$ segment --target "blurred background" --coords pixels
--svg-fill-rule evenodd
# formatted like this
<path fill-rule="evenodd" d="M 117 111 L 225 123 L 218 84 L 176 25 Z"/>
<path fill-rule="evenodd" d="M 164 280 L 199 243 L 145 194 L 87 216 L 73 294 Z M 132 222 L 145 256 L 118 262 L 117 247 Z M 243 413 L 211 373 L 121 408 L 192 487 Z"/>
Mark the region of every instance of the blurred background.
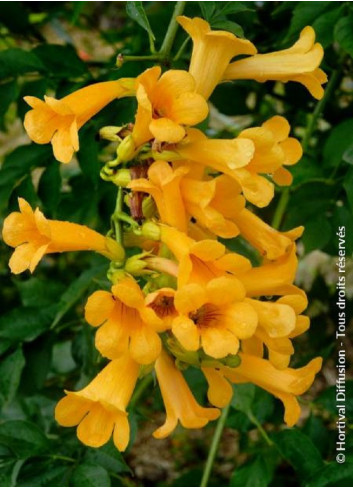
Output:
<path fill-rule="evenodd" d="M 209 136 L 234 137 L 241 129 L 258 124 L 276 114 L 284 114 L 304 147 L 302 162 L 291 168 L 295 179 L 286 198 L 281 197 L 283 189 L 277 189 L 275 200 L 258 214 L 285 230 L 304 224 L 305 232 L 298 245 L 300 263 L 297 282 L 309 294 L 311 330 L 295 341 L 294 366 L 301 366 L 314 356 L 323 355 L 324 366 L 310 392 L 301 399 L 303 415 L 296 429 L 284 430 L 282 404 L 260 389 L 247 385 L 237 387 L 210 482 L 214 486 L 349 486 L 353 478 L 353 459 L 340 466 L 335 462 L 336 426 L 335 387 L 337 357 L 335 335 L 337 324 L 336 301 L 338 226 L 346 225 L 346 268 L 347 318 L 352 317 L 353 277 L 353 218 L 353 6 L 351 2 L 274 2 L 187 2 L 185 15 L 205 17 L 215 29 L 229 30 L 252 41 L 263 54 L 293 45 L 303 27 L 311 24 L 326 52 L 322 66 L 329 78 L 325 97 L 317 103 L 300 84 L 242 81 L 220 85 L 211 97 L 211 111 L 206 125 Z M 161 441 L 152 439 L 151 433 L 164 419 L 163 405 L 157 387 L 139 388 L 131 406 L 132 442 L 126 454 L 120 455 L 111 444 L 97 450 L 84 447 L 77 441 L 74 429 L 59 428 L 53 419 L 53 408 L 65 389 L 77 389 L 85 385 L 99 369 L 101 360 L 93 345 L 93 329 L 83 321 L 83 306 L 90 292 L 106 285 L 106 261 L 88 253 L 47 256 L 33 275 L 11 276 L 7 265 L 11 250 L 0 240 L 0 486 L 198 486 L 214 430 L 212 422 L 202 430 L 177 429 L 172 437 Z M 137 75 L 154 63 L 140 60 L 128 61 L 129 56 L 149 55 L 149 38 L 154 36 L 157 50 L 161 45 L 176 2 L 17 2 L 0 2 L 0 222 L 17 207 L 17 196 L 22 196 L 34 206 L 39 205 L 47 217 L 83 223 L 105 233 L 114 207 L 116 189 L 99 178 L 100 167 L 113 156 L 114 146 L 97 138 L 98 129 L 105 125 L 119 125 L 133 120 L 135 108 L 130 99 L 113 102 L 80 131 L 80 150 L 71 165 L 60 165 L 54 160 L 51 147 L 32 144 L 23 130 L 23 117 L 28 108 L 23 99 L 24 95 L 61 97 L 89 83 Z M 163 61 L 163 66 L 187 69 L 191 46 L 180 28 L 169 59 Z M 198 400 L 205 402 L 206 385 L 200 373 L 190 367 L 185 374 Z M 353 375 L 347 371 L 347 417 L 353 413 Z M 229 247 L 252 257 L 240 238 L 227 243 Z M 348 365 L 352 360 L 352 340 L 347 323 L 346 351 Z M 126 60 L 119 69 L 115 65 L 119 52 Z M 347 456 L 353 441 L 347 439 Z"/>

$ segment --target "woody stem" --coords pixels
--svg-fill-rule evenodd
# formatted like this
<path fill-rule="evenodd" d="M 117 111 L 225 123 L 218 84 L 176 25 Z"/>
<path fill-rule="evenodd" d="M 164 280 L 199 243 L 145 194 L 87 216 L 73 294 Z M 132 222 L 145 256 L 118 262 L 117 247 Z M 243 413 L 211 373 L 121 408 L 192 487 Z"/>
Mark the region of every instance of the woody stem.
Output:
<path fill-rule="evenodd" d="M 174 11 L 169 24 L 167 31 L 160 50 L 160 54 L 162 54 L 164 58 L 168 58 L 177 32 L 178 27 L 178 23 L 176 21 L 176 17 L 182 14 L 186 5 L 186 1 L 178 1 L 175 6 Z"/>
<path fill-rule="evenodd" d="M 207 460 L 205 466 L 201 482 L 200 487 L 208 487 L 208 483 L 209 479 L 217 452 L 221 437 L 226 421 L 230 407 L 229 403 L 222 411 L 222 413 L 217 423 L 213 438 L 211 444 Z"/>

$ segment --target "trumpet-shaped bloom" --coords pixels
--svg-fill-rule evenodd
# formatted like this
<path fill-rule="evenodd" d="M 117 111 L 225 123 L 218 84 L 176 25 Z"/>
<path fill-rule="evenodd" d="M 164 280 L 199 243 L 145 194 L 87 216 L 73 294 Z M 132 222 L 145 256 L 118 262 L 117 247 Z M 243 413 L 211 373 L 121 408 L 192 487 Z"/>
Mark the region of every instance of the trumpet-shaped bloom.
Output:
<path fill-rule="evenodd" d="M 229 219 L 237 214 L 245 205 L 245 200 L 240 194 L 241 189 L 232 177 L 224 175 L 206 181 L 189 178 L 189 167 L 180 165 L 175 170 L 166 162 L 161 160 L 153 163 L 148 170 L 148 179 L 141 179 L 133 180 L 128 186 L 133 190 L 148 193 L 153 197 L 156 203 L 161 221 L 184 232 L 188 230 L 188 222 L 192 216 L 198 223 L 216 235 L 226 238 L 235 237 L 239 232 L 236 224 Z"/>
<path fill-rule="evenodd" d="M 213 31 L 205 20 L 196 17 L 192 19 L 180 15 L 177 19 L 184 29 L 191 36 L 193 43 L 193 48 L 189 70 L 196 82 L 196 90 L 207 99 L 211 94 L 218 83 L 222 80 L 223 74 L 229 63 L 234 56 L 244 54 L 256 54 L 256 48 L 250 41 L 238 38 L 230 32 L 224 31 Z"/>
<path fill-rule="evenodd" d="M 202 367 L 202 371 L 207 381 L 208 385 L 208 390 L 207 395 L 209 402 L 213 405 L 217 407 L 222 408 L 226 406 L 230 403 L 233 394 L 233 390 L 231 385 L 222 372 L 215 368 L 209 367 Z"/>
<path fill-rule="evenodd" d="M 293 241 L 297 239 L 301 236 L 304 229 L 302 226 L 296 228 L 290 231 L 284 232 L 280 232 L 274 229 L 253 213 L 247 209 L 243 209 L 238 213 L 234 219 L 234 221 L 239 229 L 242 236 L 258 250 L 265 257 L 269 260 L 276 260 L 289 251 L 292 246 Z"/>
<path fill-rule="evenodd" d="M 203 166 L 212 168 L 220 172 L 228 174 L 233 170 L 245 167 L 251 160 L 254 154 L 255 148 L 253 141 L 245 138 L 223 139 L 208 139 L 202 132 L 197 129 L 189 129 L 187 132 L 187 137 L 171 148 L 174 153 L 175 160 L 187 160 Z M 155 159 L 161 159 L 157 153 L 154 153 Z"/>
<path fill-rule="evenodd" d="M 187 229 L 187 216 L 180 190 L 180 182 L 183 177 L 188 171 L 188 167 L 181 166 L 174 171 L 170 165 L 164 161 L 157 161 L 150 166 L 148 172 L 148 179 L 143 178 L 132 180 L 128 186 L 134 191 L 142 192 L 150 194 L 153 198 L 157 206 L 161 222 L 177 228 L 185 232 Z"/>
<path fill-rule="evenodd" d="M 28 269 L 33 272 L 38 263 L 45 254 L 88 250 L 95 251 L 113 260 L 122 260 L 124 256 L 124 251 L 120 245 L 112 239 L 108 238 L 85 226 L 73 223 L 46 219 L 42 212 L 37 207 L 34 212 L 30 206 L 24 199 L 19 198 L 20 212 L 13 212 L 5 219 L 2 233 L 4 241 L 10 246 L 16 248 L 10 259 L 9 264 L 11 271 L 16 274 L 20 273 Z"/>
<path fill-rule="evenodd" d="M 292 81 L 300 83 L 306 87 L 313 97 L 321 99 L 324 92 L 322 84 L 326 82 L 327 78 L 324 72 L 318 68 L 323 58 L 323 48 L 319 43 L 315 43 L 315 32 L 312 27 L 308 26 L 302 30 L 298 41 L 290 48 L 271 53 L 263 54 L 257 54 L 231 63 L 225 71 L 223 78 L 225 80 L 248 79 L 255 79 L 256 81 L 263 82 L 270 80 L 278 80 L 284 82 Z"/>
<path fill-rule="evenodd" d="M 147 70 L 136 79 L 136 95 L 138 103 L 138 109 L 135 124 L 132 135 L 136 146 L 139 146 L 153 138 L 160 142 L 174 143 L 180 141 L 185 135 L 184 126 L 195 125 L 205 119 L 208 113 L 208 105 L 204 98 L 199 94 L 195 92 L 195 80 L 190 73 L 180 70 L 170 70 L 161 75 L 161 68 L 157 66 Z"/>
<path fill-rule="evenodd" d="M 113 433 L 113 440 L 116 447 L 121 451 L 125 450 L 129 442 L 130 430 L 126 408 L 134 389 L 138 376 L 140 366 L 127 355 L 111 362 L 82 390 L 75 392 L 66 391 L 67 396 L 60 400 L 55 409 L 55 417 L 58 423 L 66 427 L 78 426 L 77 435 L 81 442 L 92 447 L 99 447 L 105 444 Z"/>
<path fill-rule="evenodd" d="M 125 278 L 112 287 L 111 292 L 103 291 L 96 291 L 89 297 L 85 309 L 85 317 L 88 323 L 95 327 L 100 326 L 96 334 L 95 345 L 102 355 L 110 359 L 114 359 L 129 351 L 132 358 L 140 364 L 149 364 L 155 361 L 161 350 L 161 341 L 157 332 L 165 329 L 162 321 L 151 308 L 146 306 L 144 296 L 138 284 L 131 278 Z"/>
<path fill-rule="evenodd" d="M 226 378 L 235 383 L 244 383 L 251 382 L 266 390 L 278 398 L 283 402 L 285 410 L 284 420 L 288 426 L 293 426 L 298 421 L 301 411 L 296 396 L 303 394 L 309 389 L 313 382 L 316 374 L 321 370 L 322 360 L 320 357 L 314 359 L 305 366 L 297 369 L 287 368 L 281 370 L 277 369 L 267 360 L 246 354 L 240 353 L 241 361 L 239 367 L 233 368 L 224 367 L 222 370 Z"/>
<path fill-rule="evenodd" d="M 166 245 L 176 258 L 178 262 L 178 286 L 180 287 L 189 283 L 195 283 L 203 285 L 213 278 L 223 276 L 225 272 L 230 272 L 236 274 L 245 275 L 251 268 L 250 261 L 241 255 L 234 253 L 226 253 L 225 245 L 213 239 L 204 239 L 200 241 L 196 241 L 185 234 L 175 229 L 168 226 L 160 226 L 161 232 L 161 241 Z"/>
<path fill-rule="evenodd" d="M 239 339 L 248 338 L 254 334 L 258 323 L 258 316 L 255 310 L 249 302 L 244 302 L 245 292 L 242 283 L 235 278 L 225 277 L 212 278 L 205 287 L 198 284 L 188 284 L 178 289 L 175 294 L 175 306 L 180 315 L 173 320 L 172 327 L 172 332 L 187 351 L 197 351 L 201 346 L 206 354 L 214 358 L 222 358 L 230 354 L 236 354 L 239 349 Z"/>
<path fill-rule="evenodd" d="M 25 101 L 33 108 L 25 114 L 24 126 L 30 138 L 37 144 L 45 144 L 51 142 L 55 158 L 62 163 L 69 163 L 75 151 L 79 150 L 78 130 L 90 119 L 112 101 L 117 98 L 134 95 L 134 79 L 123 79 L 116 81 L 111 81 L 93 84 L 72 93 L 59 100 L 52 97 L 45 97 L 45 102 L 33 96 L 25 96 Z"/>
<path fill-rule="evenodd" d="M 175 367 L 173 359 L 163 350 L 156 362 L 155 367 L 157 378 L 166 410 L 166 420 L 164 424 L 153 433 L 153 436 L 158 439 L 167 437 L 176 427 L 179 420 L 183 427 L 188 428 L 200 428 L 206 425 L 210 421 L 218 418 L 220 413 L 219 409 L 211 408 L 205 408 L 199 405 L 193 396 L 184 378 L 179 370 Z"/>
<path fill-rule="evenodd" d="M 298 289 L 293 284 L 297 268 L 297 261 L 295 245 L 293 244 L 288 252 L 275 261 L 256 267 L 251 268 L 245 272 L 241 272 L 237 276 L 244 286 L 248 297 L 289 294 L 296 293 Z"/>

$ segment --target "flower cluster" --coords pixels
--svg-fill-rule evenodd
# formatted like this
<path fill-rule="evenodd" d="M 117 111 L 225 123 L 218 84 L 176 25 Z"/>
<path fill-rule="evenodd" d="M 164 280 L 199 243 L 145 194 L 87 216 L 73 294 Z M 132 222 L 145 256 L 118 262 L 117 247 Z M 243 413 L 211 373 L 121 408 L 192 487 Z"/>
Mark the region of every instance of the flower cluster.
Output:
<path fill-rule="evenodd" d="M 117 143 L 116 157 L 102 167 L 101 178 L 118 186 L 117 206 L 112 216 L 112 228 L 106 237 L 82 225 L 46 219 L 38 208 L 34 212 L 26 201 L 19 199 L 20 212 L 14 212 L 5 220 L 3 234 L 4 242 L 16 248 L 9 263 L 13 274 L 34 269 L 44 254 L 91 249 L 110 259 L 108 277 L 112 283 L 111 290 L 98 290 L 89 297 L 85 307 L 85 320 L 96 329 L 95 347 L 107 361 L 105 368 L 81 391 L 68 391 L 56 408 L 55 418 L 63 426 L 77 426 L 77 436 L 85 444 L 98 448 L 112 437 L 118 450 L 124 450 L 129 442 L 128 405 L 138 380 L 154 370 L 166 409 L 166 422 L 153 433 L 156 438 L 168 437 L 179 421 L 185 428 L 199 428 L 218 417 L 221 409 L 230 402 L 233 394 L 232 384 L 251 382 L 268 391 L 284 403 L 284 421 L 291 427 L 298 421 L 301 409 L 296 398 L 309 388 L 321 366 L 321 358 L 316 358 L 303 368 L 288 367 L 294 350 L 292 340 L 309 329 L 309 319 L 303 313 L 307 305 L 306 294 L 293 284 L 297 266 L 295 240 L 302 235 L 302 227 L 281 233 L 260 219 L 251 209 L 268 205 L 274 194 L 274 185 L 290 185 L 292 178 L 287 168 L 300 160 L 302 153 L 300 142 L 289 135 L 291 127 L 283 116 L 274 116 L 259 127 L 248 128 L 232 139 L 210 139 L 196 126 L 208 116 L 208 98 L 221 81 L 243 79 L 291 81 L 303 84 L 315 98 L 322 97 L 326 76 L 319 68 L 323 52 L 311 27 L 306 27 L 292 48 L 268 54 L 258 54 L 253 44 L 228 32 L 211 30 L 207 22 L 199 18 L 178 17 L 178 21 L 192 38 L 193 48 L 189 71 L 171 69 L 162 73 L 158 66 L 148 69 L 135 79 L 125 79 L 94 84 L 58 100 L 48 97 L 43 101 L 30 96 L 25 99 L 32 108 L 25 116 L 25 127 L 31 139 L 40 144 L 52 142 L 55 159 L 67 164 L 79 146 L 78 129 L 115 98 L 135 97 L 138 105 L 135 121 L 120 127 L 103 127 L 100 136 Z M 208 407 L 201 406 L 195 399 L 183 375 L 183 370 L 191 366 L 201 369 L 208 384 Z M 240 235 L 261 256 L 261 264 L 255 266 L 244 256 L 227 249 L 226 240 Z M 126 249 L 140 247 L 138 255 L 125 254 Z"/>

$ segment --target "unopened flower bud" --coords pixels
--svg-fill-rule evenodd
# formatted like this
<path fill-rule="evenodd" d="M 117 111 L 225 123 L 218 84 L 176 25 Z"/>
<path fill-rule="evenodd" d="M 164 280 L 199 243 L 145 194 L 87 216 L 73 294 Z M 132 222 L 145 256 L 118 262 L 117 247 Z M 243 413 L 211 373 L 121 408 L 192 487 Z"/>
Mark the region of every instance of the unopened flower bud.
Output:
<path fill-rule="evenodd" d="M 119 68 L 121 68 L 124 62 L 124 57 L 122 53 L 120 53 L 117 55 L 116 62 L 116 66 Z"/>
<path fill-rule="evenodd" d="M 159 241 L 160 239 L 160 230 L 159 226 L 151 221 L 150 221 L 143 223 L 141 227 L 141 235 L 146 238 L 155 241 Z"/>
<path fill-rule="evenodd" d="M 130 183 L 131 179 L 130 171 L 127 169 L 122 169 L 117 171 L 115 175 L 111 179 L 112 182 L 116 185 L 122 187 L 126 187 Z"/>
<path fill-rule="evenodd" d="M 239 355 L 228 355 L 222 363 L 228 367 L 234 368 L 239 366 L 241 362 L 241 359 Z"/>
<path fill-rule="evenodd" d="M 121 141 L 121 136 L 120 138 L 119 134 L 122 129 L 122 127 L 116 126 L 104 126 L 106 127 L 102 127 L 99 131 L 100 138 L 105 139 L 111 141 Z"/>
<path fill-rule="evenodd" d="M 149 270 L 145 270 L 147 266 L 146 262 L 142 259 L 146 256 L 146 253 L 141 253 L 128 258 L 126 261 L 125 266 L 125 271 L 130 274 L 133 275 L 141 275 L 151 273 Z"/>
<path fill-rule="evenodd" d="M 121 142 L 117 150 L 117 154 L 119 162 L 122 163 L 130 161 L 134 156 L 135 152 L 135 146 L 134 141 L 131 135 L 129 135 Z"/>
<path fill-rule="evenodd" d="M 147 196 L 149 197 L 144 198 L 142 204 L 142 211 L 145 218 L 149 219 L 155 216 L 157 210 L 155 202 L 151 196 Z"/>

